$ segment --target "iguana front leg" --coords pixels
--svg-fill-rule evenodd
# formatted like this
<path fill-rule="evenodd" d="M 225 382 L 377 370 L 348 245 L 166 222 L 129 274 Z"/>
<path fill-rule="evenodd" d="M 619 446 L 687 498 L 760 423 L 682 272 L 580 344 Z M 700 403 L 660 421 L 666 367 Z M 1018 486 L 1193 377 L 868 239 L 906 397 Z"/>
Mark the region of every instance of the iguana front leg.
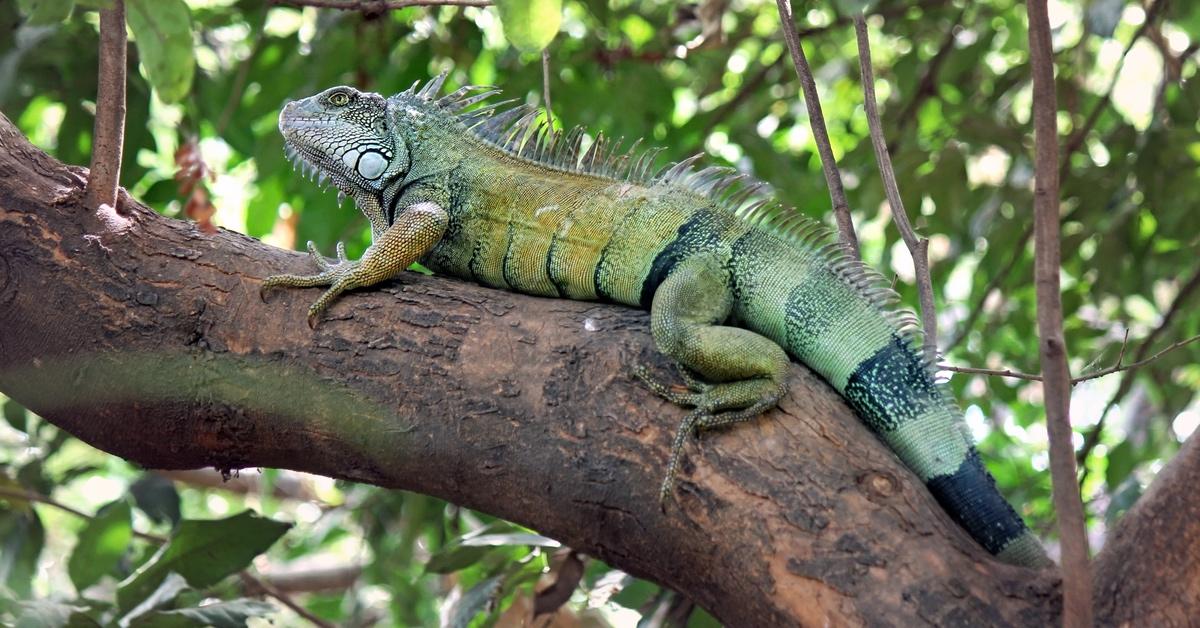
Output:
<path fill-rule="evenodd" d="M 344 291 L 372 285 L 396 276 L 421 257 L 440 241 L 448 225 L 448 215 L 442 207 L 432 202 L 422 202 L 409 206 L 397 215 L 394 223 L 377 235 L 360 260 L 354 261 L 346 259 L 343 244 L 338 244 L 338 262 L 328 263 L 310 242 L 307 249 L 322 271 L 315 275 L 280 275 L 269 277 L 264 281 L 261 288 L 264 292 L 274 287 L 294 287 L 331 286 L 309 309 L 308 322 L 312 328 L 324 310 Z"/>
<path fill-rule="evenodd" d="M 722 325 L 731 313 L 734 299 L 729 271 L 724 269 L 716 255 L 702 254 L 681 261 L 656 290 L 651 307 L 651 330 L 659 350 L 678 363 L 691 392 L 681 393 L 656 380 L 643 367 L 636 368 L 635 375 L 660 395 L 676 404 L 695 408 L 683 418 L 673 441 L 666 476 L 660 488 L 660 501 L 664 503 L 670 494 L 687 436 L 695 431 L 726 426 L 751 419 L 774 407 L 786 390 L 786 379 L 790 362 L 784 350 L 772 340 L 746 329 Z"/>

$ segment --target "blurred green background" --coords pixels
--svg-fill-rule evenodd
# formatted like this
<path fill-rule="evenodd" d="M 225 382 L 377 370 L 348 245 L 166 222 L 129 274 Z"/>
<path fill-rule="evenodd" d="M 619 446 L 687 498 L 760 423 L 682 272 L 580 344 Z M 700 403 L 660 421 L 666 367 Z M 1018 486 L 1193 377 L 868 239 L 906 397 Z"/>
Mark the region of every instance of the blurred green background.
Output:
<path fill-rule="evenodd" d="M 520 51 L 506 40 L 504 25 L 538 31 L 561 15 L 560 29 L 547 47 L 555 121 L 661 146 L 673 160 L 704 151 L 707 162 L 729 164 L 772 184 L 781 200 L 831 224 L 828 195 L 773 1 L 747 0 L 693 3 L 538 0 L 503 23 L 497 7 L 416 7 L 399 10 L 342 11 L 247 0 L 127 0 L 131 35 L 125 156 L 120 183 L 161 213 L 241 232 L 287 248 L 313 239 L 325 253 L 344 240 L 353 259 L 370 243 L 365 218 L 292 172 L 275 125 L 281 104 L 340 83 L 389 94 L 448 69 L 449 85 L 496 84 L 510 98 L 542 104 L 542 54 Z M 0 624 L 77 625 L 115 620 L 146 604 L 131 625 L 301 624 L 307 621 L 278 601 L 283 596 L 320 621 L 343 626 L 522 625 L 540 590 L 558 578 L 579 581 L 546 626 L 716 625 L 684 599 L 504 522 L 427 497 L 275 470 L 249 471 L 227 484 L 215 473 L 147 473 L 72 438 L 6 399 L 0 446 Z M 1179 1 L 1051 0 L 1063 163 L 1063 296 L 1072 372 L 1077 375 L 1139 360 L 1200 332 L 1200 82 L 1196 79 L 1200 4 Z M 882 116 L 904 202 L 930 249 L 944 363 L 1038 372 L 1032 256 L 1031 94 L 1024 4 L 1003 0 L 880 0 L 867 8 Z M 1200 342 L 1145 365 L 1078 384 L 1071 403 L 1093 550 L 1200 422 Z M 96 82 L 99 0 L 0 2 L 0 108 L 34 143 L 66 163 L 88 164 Z M 867 261 L 886 274 L 915 309 L 912 263 L 891 223 L 867 133 L 850 13 L 860 2 L 797 3 L 796 12 Z M 949 380 L 1001 490 L 1056 552 L 1040 385 L 1020 379 L 956 374 Z M 186 548 L 216 533 L 245 541 L 224 548 L 228 568 L 197 576 Z M 276 590 L 270 607 L 245 599 L 262 593 L 258 582 Z M 265 519 L 236 515 L 246 509 L 293 525 L 289 532 Z M 189 614 L 220 600 L 223 613 Z"/>

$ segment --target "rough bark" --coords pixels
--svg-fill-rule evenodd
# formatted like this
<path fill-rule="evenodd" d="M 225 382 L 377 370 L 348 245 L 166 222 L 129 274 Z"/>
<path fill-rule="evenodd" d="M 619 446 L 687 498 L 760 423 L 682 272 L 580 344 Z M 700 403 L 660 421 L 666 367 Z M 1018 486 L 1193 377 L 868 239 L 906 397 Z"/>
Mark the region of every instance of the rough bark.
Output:
<path fill-rule="evenodd" d="M 281 467 L 427 493 L 519 522 L 636 574 L 676 588 L 731 626 L 846 625 L 1045 625 L 1057 621 L 1061 597 L 1055 572 L 1037 573 L 996 563 L 951 522 L 916 479 L 857 420 L 834 392 L 803 368 L 796 366 L 790 396 L 765 418 L 689 445 L 675 500 L 661 513 L 655 496 L 680 410 L 659 401 L 628 376 L 629 366 L 643 359 L 663 368 L 651 345 L 645 313 L 615 306 L 525 297 L 449 279 L 410 274 L 381 288 L 354 293 L 337 302 L 314 332 L 305 325 L 305 309 L 318 292 L 293 290 L 258 299 L 259 282 L 270 273 L 311 271 L 307 258 L 225 231 L 210 236 L 130 202 L 127 220 L 80 210 L 85 170 L 63 166 L 35 149 L 0 115 L 0 390 L 93 445 L 148 467 Z"/>

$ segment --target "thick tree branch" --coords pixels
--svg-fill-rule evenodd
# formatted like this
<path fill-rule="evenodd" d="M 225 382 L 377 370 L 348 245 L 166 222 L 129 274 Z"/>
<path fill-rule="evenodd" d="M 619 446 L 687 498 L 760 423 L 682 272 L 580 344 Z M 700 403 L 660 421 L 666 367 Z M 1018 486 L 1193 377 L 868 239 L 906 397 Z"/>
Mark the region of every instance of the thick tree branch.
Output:
<path fill-rule="evenodd" d="M 122 158 L 126 109 L 126 73 L 127 43 L 124 0 L 113 0 L 111 7 L 100 10 L 100 35 L 97 97 L 92 146 L 92 153 L 87 186 L 84 195 L 86 208 L 94 210 L 102 205 L 117 208 L 117 195 Z"/>
<path fill-rule="evenodd" d="M 1027 4 L 1031 71 L 1033 75 L 1033 118 L 1035 129 L 1035 273 L 1039 348 L 1050 448 L 1053 499 L 1063 546 L 1064 598 L 1063 625 L 1069 628 L 1088 628 L 1093 625 L 1091 576 L 1083 509 L 1076 479 L 1076 470 L 1069 413 L 1071 385 L 1064 334 L 1059 275 L 1061 268 L 1057 116 L 1053 55 L 1046 0 L 1030 0 Z"/>
<path fill-rule="evenodd" d="M 1200 500 L 1196 499 L 1197 487 L 1200 483 L 1200 432 L 1190 437 L 1177 454 L 1158 475 L 1149 490 L 1111 531 L 1104 550 L 1095 561 L 1096 614 L 1106 625 L 1183 626 L 1194 623 L 1200 606 L 1200 573 L 1195 568 L 1197 551 L 1200 547 Z"/>
<path fill-rule="evenodd" d="M 862 426 L 832 389 L 798 366 L 788 398 L 762 420 L 691 443 L 675 497 L 663 514 L 655 498 L 679 410 L 660 401 L 628 377 L 629 365 L 648 360 L 663 367 L 649 339 L 646 314 L 628 308 L 520 296 L 449 279 L 409 275 L 384 287 L 348 294 L 314 332 L 303 321 L 314 291 L 288 291 L 263 304 L 256 295 L 263 276 L 312 270 L 306 257 L 224 231 L 210 236 L 130 202 L 130 225 L 122 230 L 78 208 L 81 170 L 63 166 L 34 148 L 0 115 L 0 391 L 90 443 L 150 468 L 274 466 L 423 492 L 517 521 L 629 572 L 673 587 L 730 625 L 833 625 L 887 623 L 899 625 L 1044 625 L 1057 621 L 1060 598 L 1055 572 L 1036 573 L 996 563 L 951 522 L 920 483 Z M 1184 597 L 1157 602 L 1161 613 L 1186 613 L 1197 599 Z M 1185 560 L 1169 578 L 1195 581 L 1200 565 Z M 1172 497 L 1182 513 L 1200 504 L 1196 490 Z M 1153 549 L 1181 556 L 1178 545 Z M 1101 618 L 1127 610 L 1119 602 Z M 1156 586 L 1153 573 L 1138 585 Z"/>

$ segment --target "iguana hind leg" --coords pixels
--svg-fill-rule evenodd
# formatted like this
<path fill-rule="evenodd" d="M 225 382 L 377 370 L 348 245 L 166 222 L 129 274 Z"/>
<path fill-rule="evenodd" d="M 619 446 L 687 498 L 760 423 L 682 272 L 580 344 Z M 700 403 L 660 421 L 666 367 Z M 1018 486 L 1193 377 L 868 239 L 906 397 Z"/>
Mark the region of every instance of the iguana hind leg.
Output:
<path fill-rule="evenodd" d="M 670 461 L 660 492 L 662 502 L 669 496 L 687 435 L 693 431 L 725 426 L 754 418 L 775 405 L 786 390 L 786 377 L 789 366 L 788 356 L 780 346 L 766 337 L 745 329 L 723 325 L 734 305 L 730 274 L 715 255 L 705 254 L 682 260 L 656 290 L 651 307 L 651 329 L 658 348 L 679 364 L 690 392 L 678 392 L 650 376 L 644 368 L 636 368 L 635 375 L 661 396 L 677 404 L 695 408 L 684 417 L 673 441 Z"/>
<path fill-rule="evenodd" d="M 261 287 L 262 292 L 274 287 L 296 287 L 331 286 L 309 309 L 308 320 L 311 328 L 321 314 L 343 291 L 369 286 L 396 276 L 421 257 L 440 241 L 448 224 L 448 215 L 439 205 L 429 202 L 413 204 L 397 215 L 394 223 L 375 238 L 359 261 L 351 261 L 346 258 L 343 245 L 338 244 L 338 262 L 332 264 L 324 260 L 310 241 L 308 249 L 322 272 L 312 276 L 290 275 L 279 275 L 266 278 Z"/>

